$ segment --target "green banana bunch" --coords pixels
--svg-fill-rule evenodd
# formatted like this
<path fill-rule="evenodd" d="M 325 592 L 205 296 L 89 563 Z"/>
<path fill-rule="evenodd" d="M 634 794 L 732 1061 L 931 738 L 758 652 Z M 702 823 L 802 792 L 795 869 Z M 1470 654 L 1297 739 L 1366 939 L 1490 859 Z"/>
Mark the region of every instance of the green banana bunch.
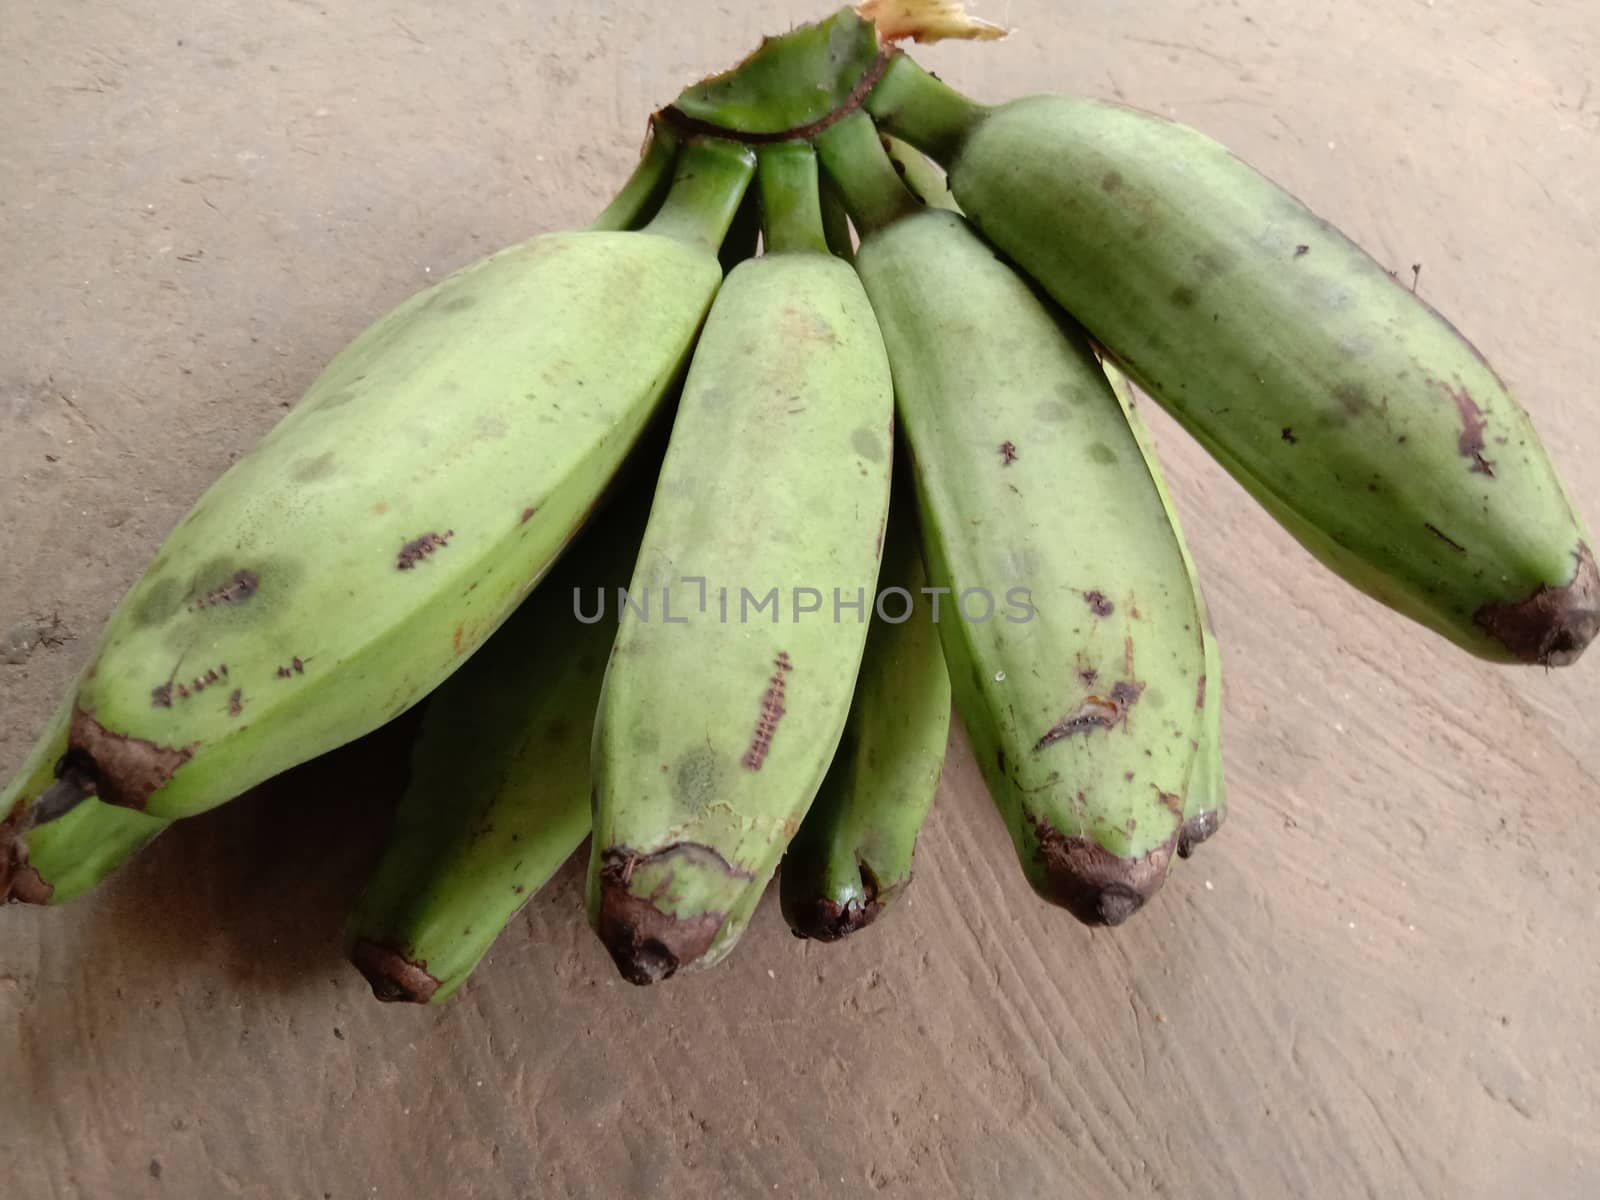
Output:
<path fill-rule="evenodd" d="M 823 165 L 842 188 L 862 240 L 855 263 L 881 324 L 894 372 L 899 418 L 915 471 L 929 575 L 951 598 L 939 625 L 954 695 L 991 793 L 1005 817 L 1027 877 L 1038 893 L 1089 923 L 1119 924 L 1161 886 L 1178 840 L 1203 701 L 1204 657 L 1191 583 L 1161 497 L 1113 392 L 1082 334 L 986 246 L 956 213 L 920 206 L 900 182 L 866 115 L 856 113 L 818 138 Z M 987 601 L 969 613 L 974 593 Z"/>
<path fill-rule="evenodd" d="M 1574 661 L 1600 629 L 1600 578 L 1588 535 L 1523 409 L 1481 355 L 1449 323 L 1339 232 L 1221 146 L 1186 126 L 1107 103 L 1064 96 L 1037 96 L 990 108 L 961 97 L 901 55 L 890 66 L 866 105 L 879 122 L 946 165 L 955 196 L 985 238 L 1016 261 L 1101 342 L 1120 366 L 1184 425 L 1311 552 L 1357 587 L 1478 655 L 1494 660 L 1559 665 Z"/>
<path fill-rule="evenodd" d="M 65 772 L 56 788 L 172 819 L 202 811 L 297 763 L 361 735 L 404 711 L 451 673 L 508 616 L 575 533 L 684 364 L 722 277 L 715 251 L 751 179 L 753 153 L 726 142 L 696 138 L 680 150 L 674 185 L 642 232 L 582 231 L 541 236 L 470 266 L 406 302 L 363 334 L 331 363 L 298 407 L 202 497 L 113 615 L 75 697 Z M 381 448 L 365 456 L 356 449 L 368 438 Z"/>
<path fill-rule="evenodd" d="M 870 924 L 893 904 L 911 880 L 915 842 L 935 796 L 945 756 L 951 707 L 950 686 L 938 630 L 933 621 L 915 521 L 915 497 L 898 469 L 879 582 L 885 606 L 872 621 L 845 731 L 825 780 L 781 864 L 779 893 L 783 914 L 796 936 L 833 942 Z"/>
<path fill-rule="evenodd" d="M 629 463 L 639 477 L 621 485 L 622 495 L 583 534 L 578 544 L 485 646 L 431 697 L 412 760 L 412 773 L 388 847 L 347 925 L 348 954 L 382 1001 L 442 1002 L 460 986 L 511 919 L 577 849 L 590 830 L 590 752 L 595 710 L 616 627 L 615 617 L 588 616 L 628 583 L 642 535 L 656 463 Z"/>
<path fill-rule="evenodd" d="M 1196 569 L 1167 487 L 1153 440 L 1137 409 L 1137 399 L 1126 376 L 1102 357 L 1101 365 L 1113 387 L 1164 506 L 1191 581 L 1203 642 L 1205 687 L 1199 744 L 1186 794 L 1182 824 L 1176 850 L 1184 859 L 1218 831 L 1226 815 L 1226 800 L 1221 743 L 1222 709 L 1222 679 L 1220 653 Z M 896 138 L 885 136 L 882 141 L 897 171 L 915 196 L 926 205 L 960 211 L 943 175 L 921 152 Z"/>
<path fill-rule="evenodd" d="M 848 264 L 829 254 L 823 239 L 815 162 L 808 146 L 779 143 L 761 148 L 760 171 L 766 254 L 737 266 L 724 284 L 695 351 L 603 689 L 594 741 L 594 833 L 587 891 L 588 917 L 625 978 L 643 985 L 722 958 L 737 941 L 824 775 L 843 730 L 866 635 L 866 606 L 877 574 L 887 509 L 892 448 L 892 387 L 882 342 L 865 295 Z M 834 599 L 864 606 L 837 624 Z"/>
<path fill-rule="evenodd" d="M 1223 688 L 1220 651 L 1197 570 L 1186 541 L 1149 430 L 1138 410 L 1137 399 L 1129 380 L 1112 364 L 1103 360 L 1101 365 L 1111 383 L 1161 497 L 1191 581 L 1203 641 L 1205 686 L 1199 744 L 1189 784 L 1177 849 L 1180 856 L 1189 859 L 1197 847 L 1218 832 L 1226 816 L 1226 796 L 1222 750 L 1222 708 Z"/>

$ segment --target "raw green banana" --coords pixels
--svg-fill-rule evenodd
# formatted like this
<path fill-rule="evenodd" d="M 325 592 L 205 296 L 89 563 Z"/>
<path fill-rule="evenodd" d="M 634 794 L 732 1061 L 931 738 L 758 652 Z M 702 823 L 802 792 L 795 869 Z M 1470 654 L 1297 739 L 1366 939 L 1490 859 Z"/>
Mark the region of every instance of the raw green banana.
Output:
<path fill-rule="evenodd" d="M 945 755 L 951 707 L 950 687 L 938 630 L 933 621 L 916 525 L 915 496 L 909 484 L 896 483 L 879 581 L 883 607 L 872 620 L 848 722 L 828 774 L 782 862 L 779 891 L 783 914 L 797 936 L 833 942 L 870 924 L 897 899 L 911 879 L 915 842 L 934 798 Z"/>
<path fill-rule="evenodd" d="M 1102 359 L 1101 366 L 1110 380 L 1166 510 L 1192 585 L 1204 646 L 1205 689 L 1199 743 L 1191 773 L 1177 845 L 1178 856 L 1186 858 L 1218 831 L 1226 815 L 1226 800 L 1221 743 L 1222 705 L 1222 680 L 1220 654 L 1196 570 L 1152 440 L 1137 407 L 1137 400 L 1130 382 L 1116 367 Z M 959 211 L 944 175 L 924 154 L 899 139 L 887 136 L 882 139 L 898 173 L 916 197 L 931 206 Z"/>
<path fill-rule="evenodd" d="M 862 240 L 855 263 L 880 321 L 894 373 L 900 421 L 915 472 L 928 570 L 935 586 L 950 590 L 938 621 L 953 691 L 976 755 L 1034 889 L 1088 923 L 1118 924 L 1133 914 L 1162 884 L 1178 839 L 1198 732 L 1204 658 L 1192 588 L 1160 496 L 1112 390 L 1082 333 L 994 254 L 955 212 L 920 207 L 903 187 L 867 118 L 858 113 L 824 133 L 817 144 L 826 169 L 841 184 Z"/>
<path fill-rule="evenodd" d="M 61 706 L 22 769 L 0 798 L 0 813 L 9 814 L 0 824 L 0 900 L 60 904 L 91 888 L 148 844 L 170 822 L 135 810 L 86 799 L 61 818 L 27 830 L 33 800 L 55 781 L 55 766 L 66 753 L 73 707 L 70 699 Z M 589 228 L 607 230 L 635 227 L 658 209 L 672 176 L 672 165 L 679 139 L 673 131 L 655 120 L 639 164 L 620 192 Z"/>
<path fill-rule="evenodd" d="M 883 345 L 865 295 L 849 265 L 828 253 L 822 234 L 814 157 L 804 145 L 780 143 L 762 148 L 760 169 L 766 254 L 738 266 L 725 282 L 694 354 L 603 690 L 594 742 L 595 827 L 587 890 L 589 919 L 626 979 L 643 985 L 717 960 L 734 946 L 827 769 L 844 726 L 867 629 L 866 609 L 879 566 L 892 452 L 892 387 Z"/>
<path fill-rule="evenodd" d="M 754 170 L 752 151 L 725 142 L 695 139 L 681 150 L 671 193 L 643 232 L 583 231 L 542 236 L 492 256 L 414 297 L 367 331 L 331 363 L 298 407 L 202 497 L 113 615 L 76 698 L 65 776 L 57 785 L 164 818 L 189 815 L 219 804 L 271 775 L 361 735 L 406 710 L 452 672 L 515 608 L 577 529 L 682 368 L 722 277 L 715 253 Z"/>
<path fill-rule="evenodd" d="M 990 108 L 968 101 L 900 55 L 866 104 L 881 123 L 947 165 L 954 195 L 985 237 L 1035 278 L 1315 556 L 1366 592 L 1481 657 L 1558 666 L 1574 661 L 1600 629 L 1600 579 L 1589 537 L 1526 414 L 1482 356 L 1455 328 L 1342 234 L 1215 142 L 1184 126 L 1105 102 L 1041 95 Z"/>
<path fill-rule="evenodd" d="M 1138 408 L 1137 397 L 1129 380 L 1115 366 L 1103 360 L 1101 366 L 1110 380 L 1164 504 L 1191 580 L 1204 646 L 1205 685 L 1199 745 L 1191 775 L 1177 849 L 1179 856 L 1188 859 L 1197 847 L 1215 834 L 1226 817 L 1226 796 L 1221 739 L 1223 683 L 1220 652 L 1198 573 L 1175 510 L 1152 438 Z"/>
<path fill-rule="evenodd" d="M 629 581 L 643 530 L 658 461 L 631 463 L 619 496 L 584 533 L 577 545 L 484 647 L 431 696 L 412 760 L 412 773 L 388 847 L 347 925 L 350 958 L 384 1001 L 442 1002 L 460 986 L 511 919 L 577 849 L 590 830 L 590 751 L 596 704 L 617 624 L 610 602 Z"/>

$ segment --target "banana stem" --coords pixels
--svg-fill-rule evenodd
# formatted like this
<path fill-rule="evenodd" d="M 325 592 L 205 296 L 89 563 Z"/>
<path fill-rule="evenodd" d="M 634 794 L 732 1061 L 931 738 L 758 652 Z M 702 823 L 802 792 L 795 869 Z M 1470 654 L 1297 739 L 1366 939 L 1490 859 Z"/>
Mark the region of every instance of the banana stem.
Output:
<path fill-rule="evenodd" d="M 828 247 L 833 254 L 848 261 L 853 261 L 854 247 L 849 217 L 843 197 L 834 181 L 825 174 L 820 174 L 819 185 L 822 224 Z"/>
<path fill-rule="evenodd" d="M 672 184 L 656 216 L 644 227 L 646 232 L 692 243 L 719 247 L 735 217 L 755 170 L 755 155 L 752 149 L 723 139 L 697 138 L 688 141 L 679 153 Z"/>
<path fill-rule="evenodd" d="M 952 89 L 904 54 L 899 54 L 890 64 L 882 79 L 866 99 L 865 108 L 887 131 L 919 148 L 941 164 L 948 167 L 973 127 L 989 114 L 989 108 Z"/>
<path fill-rule="evenodd" d="M 846 205 L 859 230 L 865 235 L 919 209 L 920 203 L 905 186 L 883 146 L 871 119 L 859 110 L 820 135 L 815 143 L 823 165 L 842 192 Z"/>
<path fill-rule="evenodd" d="M 758 179 L 762 212 L 762 227 L 765 253 L 829 253 L 822 220 L 816 154 L 805 142 L 785 142 L 762 147 L 758 152 Z"/>
<path fill-rule="evenodd" d="M 678 149 L 679 137 L 658 117 L 652 117 L 649 133 L 638 164 L 629 178 L 615 197 L 590 225 L 591 229 L 599 231 L 618 231 L 636 227 L 658 207 L 672 178 L 672 165 Z"/>

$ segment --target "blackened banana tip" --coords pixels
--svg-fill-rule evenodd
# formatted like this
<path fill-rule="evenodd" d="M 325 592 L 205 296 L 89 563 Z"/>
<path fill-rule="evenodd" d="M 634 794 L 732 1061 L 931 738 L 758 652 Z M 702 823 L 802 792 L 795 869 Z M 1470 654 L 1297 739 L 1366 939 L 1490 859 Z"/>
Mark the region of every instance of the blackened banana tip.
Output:
<path fill-rule="evenodd" d="M 383 1002 L 428 1003 L 439 987 L 439 981 L 429 974 L 424 966 L 411 962 L 394 949 L 362 938 L 350 949 L 349 959 L 369 983 L 376 998 Z"/>
<path fill-rule="evenodd" d="M 1198 846 L 1207 841 L 1217 833 L 1222 823 L 1222 814 L 1216 810 L 1202 814 L 1186 822 L 1180 830 L 1177 851 L 1178 855 L 1184 859 L 1190 858 Z"/>
<path fill-rule="evenodd" d="M 1576 567 L 1570 583 L 1560 586 L 1543 585 L 1519 602 L 1484 604 L 1475 615 L 1475 621 L 1519 661 L 1547 667 L 1569 666 L 1576 662 L 1600 632 L 1600 571 L 1589 547 L 1581 542 L 1575 551 Z"/>
<path fill-rule="evenodd" d="M 1082 923 L 1092 926 L 1120 926 L 1140 910 L 1162 888 L 1179 838 L 1179 834 L 1141 859 L 1126 859 L 1113 854 L 1086 837 L 1066 837 L 1036 818 L 1033 823 L 1039 843 L 1037 854 L 1045 868 L 1046 880 L 1040 894 L 1047 900 L 1068 910 Z"/>
<path fill-rule="evenodd" d="M 827 898 L 821 898 L 801 907 L 789 914 L 790 927 L 796 937 L 824 942 L 836 942 L 871 925 L 881 913 L 883 907 L 876 899 L 865 901 L 854 899 L 842 904 Z"/>
<path fill-rule="evenodd" d="M 600 905 L 596 930 L 621 975 L 629 982 L 642 987 L 673 977 L 681 967 L 694 963 L 708 951 L 723 923 L 724 914 L 712 912 L 683 918 L 662 912 L 646 899 L 633 895 L 622 881 L 610 877 L 602 880 Z"/>

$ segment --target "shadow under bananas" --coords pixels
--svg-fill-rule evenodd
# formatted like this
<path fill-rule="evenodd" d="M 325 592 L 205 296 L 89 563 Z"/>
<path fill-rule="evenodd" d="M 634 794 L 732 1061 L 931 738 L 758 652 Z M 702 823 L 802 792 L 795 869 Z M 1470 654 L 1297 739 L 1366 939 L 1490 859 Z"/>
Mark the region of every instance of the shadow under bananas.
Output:
<path fill-rule="evenodd" d="M 425 705 L 420 705 L 366 737 L 281 774 L 216 810 L 175 823 L 133 862 L 80 902 L 89 911 L 74 972 L 93 973 L 100 958 L 118 963 L 124 988 L 141 984 L 157 989 L 197 977 L 225 980 L 238 995 L 287 994 L 310 988 L 345 970 L 341 936 L 346 915 L 377 861 L 409 774 L 409 758 Z"/>

